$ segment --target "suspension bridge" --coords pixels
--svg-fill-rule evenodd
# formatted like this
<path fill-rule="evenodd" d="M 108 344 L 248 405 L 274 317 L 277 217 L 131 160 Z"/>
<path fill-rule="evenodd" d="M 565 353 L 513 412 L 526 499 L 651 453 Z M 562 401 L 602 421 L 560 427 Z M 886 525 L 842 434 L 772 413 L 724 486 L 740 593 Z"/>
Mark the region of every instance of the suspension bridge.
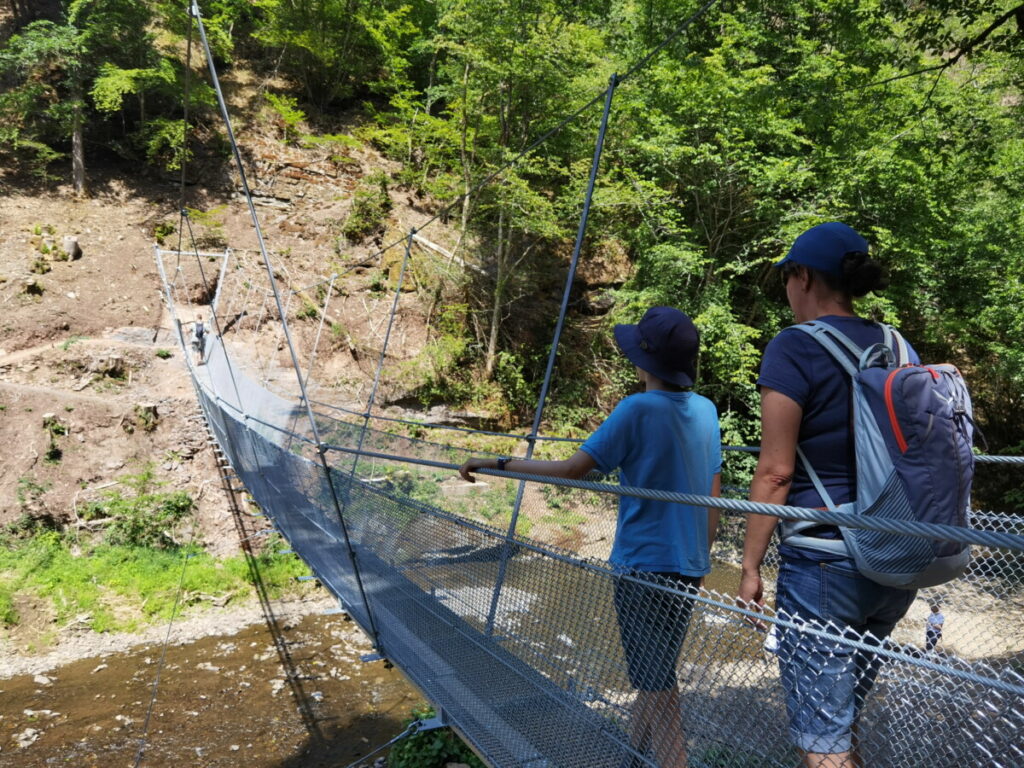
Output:
<path fill-rule="evenodd" d="M 619 494 L 666 499 L 666 494 L 607 482 L 564 481 L 506 472 L 484 472 L 475 488 L 458 481 L 454 471 L 469 454 L 462 437 L 503 447 L 520 440 L 518 455 L 530 456 L 541 440 L 540 426 L 616 87 L 642 68 L 656 50 L 568 119 L 604 104 L 575 246 L 532 429 L 527 436 L 438 427 L 384 417 L 375 404 L 416 229 L 385 248 L 405 248 L 374 380 L 364 407 L 347 410 L 310 397 L 314 383 L 288 328 L 294 315 L 266 248 L 197 7 L 190 11 L 199 31 L 259 241 L 263 274 L 232 263 L 232 253 L 155 249 L 164 295 L 186 351 L 184 324 L 196 315 L 191 286 L 202 283 L 213 328 L 203 366 L 188 362 L 198 403 L 225 459 L 253 502 L 373 641 L 379 655 L 395 663 L 489 766 L 612 768 L 627 764 L 655 767 L 653 758 L 634 749 L 628 736 L 635 692 L 629 684 L 611 596 L 617 574 L 608 563 Z M 885 664 L 861 718 L 859 749 L 865 765 L 898 768 L 981 765 L 1008 768 L 1024 762 L 1024 518 L 1011 513 L 977 512 L 971 528 L 879 521 L 808 509 L 755 504 L 741 500 L 667 494 L 681 504 L 720 507 L 728 518 L 750 512 L 800 518 L 973 544 L 973 564 L 960 580 L 920 593 L 907 617 L 884 646 L 825 626 L 799 626 L 775 614 L 756 615 L 734 604 L 736 542 L 723 535 L 714 571 L 699 595 L 677 672 L 691 766 L 793 766 L 799 757 L 790 742 L 777 663 L 764 649 L 764 624 L 815 634 L 874 653 Z M 266 323 L 246 320 L 253 282 L 263 278 L 261 315 L 276 320 L 290 360 L 291 385 L 272 384 L 254 368 L 252 356 Z M 941 653 L 923 651 L 926 606 L 936 599 L 944 604 L 949 641 Z M 979 456 L 980 468 L 1021 472 L 1019 457 Z M 677 28 L 672 40 L 710 6 L 710 2 Z"/>

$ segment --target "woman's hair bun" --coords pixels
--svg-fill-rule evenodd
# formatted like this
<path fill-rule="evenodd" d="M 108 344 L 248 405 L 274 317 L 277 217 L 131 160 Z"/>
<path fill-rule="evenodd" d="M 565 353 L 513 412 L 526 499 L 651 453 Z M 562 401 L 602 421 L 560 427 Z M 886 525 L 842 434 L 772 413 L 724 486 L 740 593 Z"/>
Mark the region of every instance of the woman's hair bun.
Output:
<path fill-rule="evenodd" d="M 854 251 L 845 254 L 841 263 L 843 290 L 856 297 L 861 297 L 872 291 L 879 291 L 885 289 L 888 285 L 888 280 L 881 265 L 872 259 L 864 252 Z"/>

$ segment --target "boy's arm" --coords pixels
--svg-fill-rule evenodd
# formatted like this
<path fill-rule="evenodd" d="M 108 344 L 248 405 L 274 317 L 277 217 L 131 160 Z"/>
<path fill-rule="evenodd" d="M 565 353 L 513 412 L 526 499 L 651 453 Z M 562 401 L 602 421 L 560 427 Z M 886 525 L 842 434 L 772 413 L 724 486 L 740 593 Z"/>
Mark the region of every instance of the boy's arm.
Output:
<path fill-rule="evenodd" d="M 593 458 L 585 451 L 579 450 L 568 459 L 557 461 L 550 461 L 519 459 L 506 459 L 504 470 L 520 473 L 572 479 L 581 479 L 597 466 Z M 466 461 L 459 470 L 460 475 L 468 482 L 476 482 L 472 472 L 478 469 L 498 469 L 498 459 L 490 458 L 471 458 Z"/>
<path fill-rule="evenodd" d="M 720 510 L 715 507 L 707 507 L 708 519 L 708 549 L 710 550 L 716 538 L 719 524 L 720 514 Z M 721 473 L 716 473 L 713 477 L 710 495 L 713 497 L 721 497 Z"/>

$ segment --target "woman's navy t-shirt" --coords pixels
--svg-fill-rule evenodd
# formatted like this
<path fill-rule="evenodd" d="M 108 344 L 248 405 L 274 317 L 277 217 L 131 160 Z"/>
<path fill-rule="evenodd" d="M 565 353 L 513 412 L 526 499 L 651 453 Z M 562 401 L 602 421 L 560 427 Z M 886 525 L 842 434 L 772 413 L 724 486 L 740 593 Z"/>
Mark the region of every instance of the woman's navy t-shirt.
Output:
<path fill-rule="evenodd" d="M 802 407 L 803 413 L 798 439 L 800 447 L 809 460 L 835 504 L 839 505 L 856 499 L 856 478 L 854 444 L 851 432 L 852 400 L 849 375 L 819 342 L 801 330 L 788 328 L 780 332 L 766 347 L 757 384 L 777 391 L 789 397 Z M 861 318 L 829 315 L 817 319 L 834 327 L 862 348 L 884 341 L 879 324 Z M 826 506 L 798 459 L 787 501 L 788 505 L 818 508 Z M 917 352 L 909 348 L 910 362 L 919 363 Z"/>

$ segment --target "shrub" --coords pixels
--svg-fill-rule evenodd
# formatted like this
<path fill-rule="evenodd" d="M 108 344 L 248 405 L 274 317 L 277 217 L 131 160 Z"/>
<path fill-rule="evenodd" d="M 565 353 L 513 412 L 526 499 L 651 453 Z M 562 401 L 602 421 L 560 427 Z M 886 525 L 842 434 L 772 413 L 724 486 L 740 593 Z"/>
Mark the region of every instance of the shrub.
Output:
<path fill-rule="evenodd" d="M 484 764 L 476 756 L 448 727 L 415 733 L 397 743 L 390 751 L 387 762 L 388 768 L 443 768 L 450 763 L 462 763 L 474 768 L 484 768 Z M 413 710 L 412 717 L 406 723 L 407 725 L 418 719 L 426 719 L 434 716 L 434 710 L 425 705 Z"/>
<path fill-rule="evenodd" d="M 105 491 L 103 499 L 87 504 L 81 516 L 86 519 L 110 519 L 105 536 L 107 543 L 114 545 L 155 548 L 165 548 L 174 544 L 173 529 L 192 511 L 194 503 L 191 497 L 184 491 L 166 493 L 154 491 L 156 484 L 151 466 L 147 466 L 140 474 L 122 477 L 120 482 L 133 492 L 127 496 L 120 488 Z"/>
<path fill-rule="evenodd" d="M 350 243 L 358 243 L 382 229 L 386 215 L 391 210 L 392 204 L 387 189 L 387 176 L 383 173 L 375 173 L 367 177 L 355 191 L 348 217 L 342 228 L 342 234 Z"/>
<path fill-rule="evenodd" d="M 279 122 L 286 142 L 291 143 L 295 142 L 300 136 L 299 126 L 306 120 L 306 115 L 298 106 L 297 100 L 293 97 L 286 95 L 279 96 L 268 92 L 265 97 L 270 108 Z"/>

